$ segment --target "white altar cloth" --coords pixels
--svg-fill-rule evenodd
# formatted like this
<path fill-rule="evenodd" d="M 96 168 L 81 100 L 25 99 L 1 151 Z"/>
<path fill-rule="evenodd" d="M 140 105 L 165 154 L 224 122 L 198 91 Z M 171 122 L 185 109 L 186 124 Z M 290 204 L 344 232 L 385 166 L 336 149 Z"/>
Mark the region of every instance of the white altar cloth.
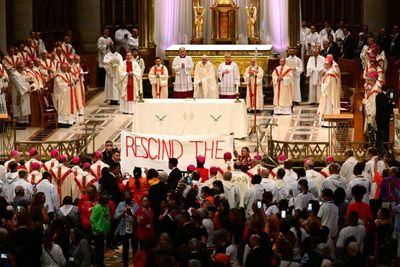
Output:
<path fill-rule="evenodd" d="M 242 98 L 240 103 L 234 103 L 235 99 L 145 99 L 143 103 L 136 103 L 136 107 L 133 126 L 133 132 L 151 134 L 180 135 L 228 134 L 233 133 L 235 138 L 242 138 L 247 136 L 248 126 L 248 117 L 245 103 Z"/>
<path fill-rule="evenodd" d="M 270 44 L 263 44 L 253 45 L 245 44 L 247 45 L 231 44 L 211 44 L 197 45 L 175 44 L 177 45 L 172 45 L 167 48 L 166 51 L 179 51 L 180 46 L 181 47 L 186 47 L 184 48 L 188 51 L 245 51 L 254 52 L 257 47 L 258 52 L 269 51 L 273 50 L 272 49 L 272 45 Z"/>

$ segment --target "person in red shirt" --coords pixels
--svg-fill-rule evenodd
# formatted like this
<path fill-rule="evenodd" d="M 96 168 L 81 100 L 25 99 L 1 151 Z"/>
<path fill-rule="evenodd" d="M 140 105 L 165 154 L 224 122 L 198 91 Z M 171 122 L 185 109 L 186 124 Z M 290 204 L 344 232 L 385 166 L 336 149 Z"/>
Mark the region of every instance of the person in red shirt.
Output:
<path fill-rule="evenodd" d="M 206 186 L 205 186 L 201 188 L 201 196 L 203 199 L 202 206 L 205 208 L 207 208 L 207 206 L 206 202 L 210 203 L 208 205 L 208 206 L 210 205 L 214 206 L 214 200 L 213 191 L 210 187 Z"/>
<path fill-rule="evenodd" d="M 359 217 L 363 222 L 366 229 L 367 234 L 368 232 L 369 224 L 373 222 L 373 218 L 370 206 L 366 203 L 362 201 L 364 194 L 366 194 L 367 190 L 364 186 L 358 185 L 357 185 L 352 188 L 352 194 L 355 200 L 355 202 L 350 204 L 347 209 L 346 214 L 346 220 L 348 220 L 349 216 L 349 214 L 353 211 L 357 212 L 359 216 Z"/>
<path fill-rule="evenodd" d="M 196 170 L 200 173 L 201 181 L 203 183 L 208 180 L 209 176 L 209 171 L 208 169 L 204 167 L 205 161 L 205 157 L 201 155 L 196 156 L 197 166 Z"/>
<path fill-rule="evenodd" d="M 139 241 L 143 243 L 143 241 L 149 240 L 154 238 L 154 212 L 150 205 L 150 202 L 148 197 L 143 195 L 140 205 L 135 214 L 137 218 L 137 230 L 136 234 Z"/>

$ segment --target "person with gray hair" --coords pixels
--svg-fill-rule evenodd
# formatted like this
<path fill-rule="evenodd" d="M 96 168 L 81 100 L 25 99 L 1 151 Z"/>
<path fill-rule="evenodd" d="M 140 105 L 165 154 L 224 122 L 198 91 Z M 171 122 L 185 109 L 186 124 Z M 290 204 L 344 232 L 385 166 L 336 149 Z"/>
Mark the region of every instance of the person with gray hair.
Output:
<path fill-rule="evenodd" d="M 197 98 L 212 98 L 210 99 L 218 98 L 218 89 L 215 72 L 213 64 L 209 60 L 207 55 L 203 55 L 200 61 L 196 64 L 194 76 L 194 97 Z"/>
<path fill-rule="evenodd" d="M 222 181 L 224 188 L 224 195 L 225 197 L 228 201 L 231 209 L 239 207 L 241 198 L 240 197 L 240 192 L 238 187 L 231 181 L 232 177 L 232 173 L 228 171 L 223 174 L 223 181 Z"/>
<path fill-rule="evenodd" d="M 191 57 L 187 55 L 185 47 L 181 47 L 179 50 L 179 55 L 175 57 L 172 64 L 172 68 L 176 74 L 175 78 L 174 87 L 174 98 L 186 98 L 193 97 L 193 88 L 191 74 L 194 66 L 193 61 Z"/>
<path fill-rule="evenodd" d="M 347 182 L 345 178 L 344 177 L 340 175 L 340 165 L 336 163 L 333 163 L 329 165 L 329 170 L 330 176 L 327 177 L 323 182 L 321 186 L 321 191 L 325 189 L 331 189 L 334 193 L 337 188 L 343 188 L 345 191 Z"/>
<path fill-rule="evenodd" d="M 29 199 L 25 196 L 25 192 L 24 188 L 20 185 L 17 185 L 14 190 L 15 196 L 13 202 L 13 207 L 15 211 L 18 211 L 19 208 L 17 207 L 21 207 L 28 208 L 28 207 L 31 203 L 31 199 Z"/>
<path fill-rule="evenodd" d="M 27 182 L 28 174 L 25 170 L 19 170 L 18 175 L 20 179 L 17 180 L 14 184 L 14 191 L 16 187 L 19 186 L 23 187 L 24 191 L 25 191 L 24 194 L 25 196 L 29 201 L 32 200 L 33 193 L 33 189 L 31 183 Z"/>
<path fill-rule="evenodd" d="M 357 163 L 358 162 L 356 158 L 355 159 L 353 150 L 349 149 L 344 152 L 344 157 L 345 161 L 342 165 L 342 167 L 340 171 L 340 175 L 347 179 L 347 182 L 350 182 L 353 177 L 354 177 L 353 174 L 354 167 Z"/>

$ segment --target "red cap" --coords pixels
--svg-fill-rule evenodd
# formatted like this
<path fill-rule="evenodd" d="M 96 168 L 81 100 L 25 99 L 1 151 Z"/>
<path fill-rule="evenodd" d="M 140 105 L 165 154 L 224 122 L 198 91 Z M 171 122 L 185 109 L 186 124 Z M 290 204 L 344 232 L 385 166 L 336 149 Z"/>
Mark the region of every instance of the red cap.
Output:
<path fill-rule="evenodd" d="M 283 161 L 287 160 L 287 158 L 284 153 L 281 153 L 278 158 L 279 163 L 280 162 L 285 162 Z"/>
<path fill-rule="evenodd" d="M 19 153 L 17 150 L 11 150 L 10 153 L 10 157 L 14 157 L 20 154 Z"/>
<path fill-rule="evenodd" d="M 57 158 L 59 154 L 59 151 L 55 149 L 51 151 L 50 154 L 51 158 Z"/>
<path fill-rule="evenodd" d="M 94 155 L 96 158 L 101 159 L 103 156 L 102 152 L 100 151 L 96 151 Z"/>
<path fill-rule="evenodd" d="M 202 164 L 206 163 L 205 162 L 205 157 L 201 155 L 198 155 L 196 159 L 197 161 L 198 162 Z"/>
<path fill-rule="evenodd" d="M 31 170 L 39 170 L 40 169 L 40 165 L 38 161 L 37 163 L 36 161 L 32 163 L 31 166 Z"/>
<path fill-rule="evenodd" d="M 91 166 L 92 165 L 88 162 L 85 162 L 82 166 L 83 169 L 89 169 Z"/>
<path fill-rule="evenodd" d="M 187 172 L 191 172 L 190 173 L 194 171 L 196 169 L 194 165 L 192 164 L 190 165 L 188 165 L 187 168 Z"/>
<path fill-rule="evenodd" d="M 258 154 L 257 155 L 256 154 L 254 158 L 257 162 L 258 161 L 262 160 L 262 156 Z"/>
<path fill-rule="evenodd" d="M 327 156 L 325 160 L 327 163 L 333 163 L 334 161 L 334 157 L 332 156 Z"/>
<path fill-rule="evenodd" d="M 232 154 L 229 152 L 225 152 L 223 156 L 225 160 L 229 160 L 232 159 Z"/>
<path fill-rule="evenodd" d="M 31 157 L 35 156 L 38 152 L 35 148 L 32 147 L 29 152 L 29 156 Z"/>
<path fill-rule="evenodd" d="M 73 164 L 78 165 L 80 162 L 80 158 L 78 156 L 74 156 L 71 161 Z"/>
<path fill-rule="evenodd" d="M 209 171 L 210 169 L 210 174 L 214 174 L 214 175 L 218 173 L 218 171 L 217 167 L 214 166 L 210 167 Z"/>
<path fill-rule="evenodd" d="M 59 160 L 60 162 L 64 162 L 67 161 L 67 156 L 65 155 L 60 155 Z"/>

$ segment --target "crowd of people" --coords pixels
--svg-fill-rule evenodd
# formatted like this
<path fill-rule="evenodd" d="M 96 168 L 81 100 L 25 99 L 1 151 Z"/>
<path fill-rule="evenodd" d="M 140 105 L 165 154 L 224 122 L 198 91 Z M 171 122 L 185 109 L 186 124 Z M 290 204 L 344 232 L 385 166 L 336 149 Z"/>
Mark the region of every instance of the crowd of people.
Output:
<path fill-rule="evenodd" d="M 305 158 L 303 168 L 293 169 L 293 162 L 284 155 L 279 156 L 279 166 L 272 169 L 265 167 L 261 155 L 250 156 L 248 148 L 244 147 L 234 160 L 232 153 L 226 152 L 220 166 L 205 167 L 207 158 L 198 154 L 183 173 L 176 158 L 170 158 L 163 170 L 147 169 L 143 166 L 136 166 L 131 174 L 120 169 L 120 151 L 108 140 L 104 151 L 94 153 L 92 159 L 75 157 L 69 159 L 55 150 L 51 151 L 51 159 L 43 162 L 35 148 L 29 150 L 30 160 L 21 161 L 19 151 L 10 151 L 10 159 L 0 166 L 0 219 L 0 244 L 1 262 L 10 266 L 104 266 L 105 247 L 111 250 L 122 245 L 122 264 L 127 267 L 134 260 L 134 266 L 283 266 L 377 266 L 378 262 L 389 262 L 400 257 L 400 231 L 400 193 L 399 162 L 393 160 L 388 152 L 381 161 L 374 147 L 368 149 L 366 162 L 358 161 L 351 150 L 346 151 L 344 164 L 339 165 L 332 156 L 326 158 L 326 166 L 320 171 L 315 170 L 313 158 Z"/>

